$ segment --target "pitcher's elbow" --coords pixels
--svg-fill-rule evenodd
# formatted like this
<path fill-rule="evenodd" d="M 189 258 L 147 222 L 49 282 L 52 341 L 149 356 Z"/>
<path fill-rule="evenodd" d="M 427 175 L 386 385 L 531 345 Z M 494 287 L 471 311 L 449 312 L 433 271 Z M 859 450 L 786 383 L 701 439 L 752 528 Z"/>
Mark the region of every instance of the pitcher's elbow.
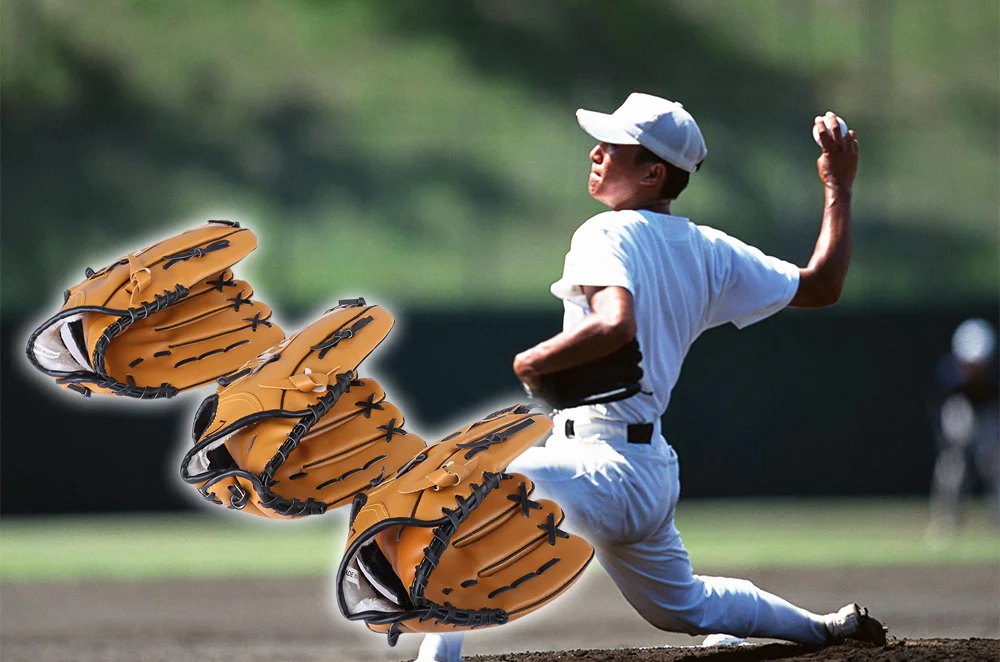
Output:
<path fill-rule="evenodd" d="M 824 308 L 834 305 L 840 300 L 844 285 L 844 278 L 832 276 L 829 272 L 825 272 L 812 269 L 805 269 L 801 272 L 798 292 L 792 303 L 795 307 L 812 308 Z"/>
<path fill-rule="evenodd" d="M 842 285 L 834 285 L 825 289 L 820 295 L 818 307 L 829 307 L 834 305 L 839 302 L 842 294 Z"/>
<path fill-rule="evenodd" d="M 636 337 L 637 331 L 637 325 L 635 319 L 631 317 L 623 317 L 615 321 L 612 327 L 612 337 L 622 346 L 630 342 Z"/>
<path fill-rule="evenodd" d="M 629 318 L 616 316 L 610 319 L 605 320 L 602 326 L 600 335 L 604 338 L 607 345 L 613 351 L 629 343 L 636 337 L 637 331 L 637 326 L 635 320 Z"/>

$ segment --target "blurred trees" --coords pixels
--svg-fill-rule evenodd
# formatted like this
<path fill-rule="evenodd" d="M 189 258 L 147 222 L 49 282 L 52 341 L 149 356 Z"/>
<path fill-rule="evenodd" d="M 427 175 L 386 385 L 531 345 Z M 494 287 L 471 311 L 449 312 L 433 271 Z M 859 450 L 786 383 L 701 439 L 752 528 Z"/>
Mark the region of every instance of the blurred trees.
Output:
<path fill-rule="evenodd" d="M 388 0 L 249 2 L 178 0 L 10 0 L 1 5 L 0 146 L 3 308 L 21 312 L 28 301 L 52 297 L 83 271 L 182 226 L 217 216 L 243 220 L 264 238 L 250 268 L 259 290 L 285 307 L 316 308 L 349 293 L 430 306 L 527 304 L 548 302 L 547 285 L 558 276 L 572 229 L 600 208 L 585 195 L 589 138 L 576 127 L 572 111 L 581 106 L 610 111 L 635 89 L 681 100 L 700 121 L 710 149 L 706 164 L 676 206 L 676 212 L 735 234 L 777 255 L 801 262 L 808 258 L 818 225 L 821 200 L 810 128 L 813 115 L 834 108 L 859 132 L 864 158 L 856 194 L 856 249 L 845 304 L 884 302 L 954 303 L 997 295 L 1000 115 L 996 2 L 749 0 L 663 2 L 578 0 L 552 3 Z"/>

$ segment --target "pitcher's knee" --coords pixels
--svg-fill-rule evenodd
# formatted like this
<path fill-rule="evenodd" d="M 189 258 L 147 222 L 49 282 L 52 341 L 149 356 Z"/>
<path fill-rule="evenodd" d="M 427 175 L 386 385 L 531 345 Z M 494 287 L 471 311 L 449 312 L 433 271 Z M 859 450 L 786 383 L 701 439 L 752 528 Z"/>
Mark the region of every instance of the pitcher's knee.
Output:
<path fill-rule="evenodd" d="M 640 605 L 634 605 L 641 616 L 654 627 L 665 631 L 692 634 L 698 634 L 704 631 L 705 612 L 703 594 L 699 585 L 698 590 L 686 591 L 682 594 L 672 595 L 668 600 Z"/>
<path fill-rule="evenodd" d="M 744 635 L 752 629 L 756 606 L 747 603 L 755 602 L 756 587 L 747 580 L 711 577 L 702 577 L 695 575 L 690 583 L 681 590 L 673 591 L 664 600 L 635 606 L 640 615 L 649 623 L 661 630 L 691 634 L 718 633 L 722 627 L 728 634 Z"/>
<path fill-rule="evenodd" d="M 703 611 L 697 607 L 683 609 L 667 608 L 661 608 L 640 611 L 640 613 L 646 621 L 658 629 L 671 632 L 690 634 L 699 634 L 705 632 L 702 625 Z"/>

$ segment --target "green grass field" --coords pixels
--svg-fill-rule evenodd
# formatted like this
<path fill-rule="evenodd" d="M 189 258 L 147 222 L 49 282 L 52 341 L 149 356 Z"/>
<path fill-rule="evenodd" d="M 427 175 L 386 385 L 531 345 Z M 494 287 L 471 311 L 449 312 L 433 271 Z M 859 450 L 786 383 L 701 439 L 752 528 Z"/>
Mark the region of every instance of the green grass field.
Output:
<path fill-rule="evenodd" d="M 193 578 L 198 577 L 323 576 L 340 559 L 345 533 L 345 516 L 339 513 L 308 523 L 264 522 L 249 517 L 200 514 L 156 515 L 8 518 L 0 519 L 0 582 Z M 681 503 L 677 522 L 697 570 L 785 567 L 881 566 L 915 564 L 1000 564 L 1000 541 L 987 507 L 971 504 L 964 526 L 954 538 L 938 541 L 926 538 L 928 505 L 922 500 L 855 500 L 849 501 L 759 500 L 751 501 L 694 501 Z"/>

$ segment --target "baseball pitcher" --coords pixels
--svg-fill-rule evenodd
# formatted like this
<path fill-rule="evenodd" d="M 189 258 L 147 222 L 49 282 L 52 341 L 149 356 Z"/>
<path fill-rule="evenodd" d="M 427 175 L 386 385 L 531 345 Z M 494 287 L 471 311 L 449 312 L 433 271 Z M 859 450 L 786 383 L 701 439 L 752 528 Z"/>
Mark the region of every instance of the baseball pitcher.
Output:
<path fill-rule="evenodd" d="M 627 600 L 646 621 L 663 630 L 693 634 L 714 633 L 822 644 L 850 638 L 885 644 L 885 628 L 856 604 L 824 616 L 806 611 L 741 579 L 695 575 L 673 518 L 679 494 L 678 457 L 661 433 L 660 422 L 691 344 L 706 330 L 731 322 L 742 329 L 787 307 L 822 308 L 839 300 L 851 254 L 851 197 L 860 154 L 854 131 L 842 136 L 839 119 L 832 113 L 814 119 L 822 152 L 817 162 L 825 202 L 818 242 L 806 268 L 769 256 L 729 235 L 672 213 L 672 206 L 708 153 L 696 119 L 679 103 L 635 92 L 612 114 L 578 110 L 578 124 L 599 143 L 590 152 L 589 194 L 611 209 L 589 219 L 574 233 L 561 278 L 550 289 L 564 304 L 563 332 L 517 355 L 512 368 L 526 388 L 555 405 L 553 433 L 544 446 L 531 448 L 512 463 L 508 470 L 530 476 L 538 492 L 564 506 L 567 526 L 593 544 L 599 561 Z M 461 634 L 427 635 L 420 649 L 420 661 L 453 662 L 460 659 Z"/>

